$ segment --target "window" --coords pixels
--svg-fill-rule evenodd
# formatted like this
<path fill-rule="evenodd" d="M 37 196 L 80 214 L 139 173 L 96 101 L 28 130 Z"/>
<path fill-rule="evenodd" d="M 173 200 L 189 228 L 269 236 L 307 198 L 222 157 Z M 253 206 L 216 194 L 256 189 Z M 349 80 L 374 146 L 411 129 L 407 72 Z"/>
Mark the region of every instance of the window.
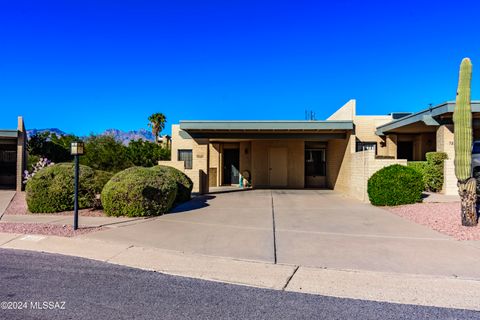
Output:
<path fill-rule="evenodd" d="M 356 152 L 358 152 L 370 150 L 374 150 L 376 154 L 376 151 L 377 143 L 375 142 L 357 142 L 356 145 Z"/>
<path fill-rule="evenodd" d="M 187 169 L 192 169 L 192 150 L 178 150 L 178 161 L 184 161 L 184 168 Z"/>

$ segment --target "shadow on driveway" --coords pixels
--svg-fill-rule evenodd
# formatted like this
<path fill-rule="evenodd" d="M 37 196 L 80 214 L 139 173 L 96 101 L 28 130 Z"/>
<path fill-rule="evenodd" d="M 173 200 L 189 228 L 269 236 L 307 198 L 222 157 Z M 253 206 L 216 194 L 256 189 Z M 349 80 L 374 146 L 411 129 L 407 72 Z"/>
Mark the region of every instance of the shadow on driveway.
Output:
<path fill-rule="evenodd" d="M 187 212 L 202 208 L 207 207 L 209 206 L 208 202 L 216 197 L 212 195 L 201 195 L 203 196 L 198 196 L 193 198 L 189 201 L 181 204 L 175 207 L 168 213 L 166 214 L 173 214 L 178 213 Z"/>

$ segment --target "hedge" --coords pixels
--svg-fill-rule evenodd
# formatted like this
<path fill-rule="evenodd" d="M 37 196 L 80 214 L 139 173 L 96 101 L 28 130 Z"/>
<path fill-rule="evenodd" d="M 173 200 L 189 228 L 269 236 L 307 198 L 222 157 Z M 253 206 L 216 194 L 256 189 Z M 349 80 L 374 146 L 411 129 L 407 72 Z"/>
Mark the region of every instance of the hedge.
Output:
<path fill-rule="evenodd" d="M 443 186 L 444 178 L 443 169 L 444 171 L 444 160 L 447 159 L 447 154 L 442 152 L 427 152 L 426 155 L 427 161 L 412 161 L 408 162 L 408 166 L 414 169 L 422 175 L 422 180 L 424 183 L 424 190 L 433 192 L 437 192 L 441 190 Z"/>
<path fill-rule="evenodd" d="M 410 167 L 415 170 L 421 174 L 422 174 L 422 178 L 423 177 L 425 170 L 425 169 L 427 165 L 427 161 L 409 161 L 407 164 L 408 167 Z"/>
<path fill-rule="evenodd" d="M 381 169 L 372 175 L 368 181 L 368 189 L 367 189 L 370 201 L 373 205 L 380 206 L 390 206 L 415 203 L 421 200 L 422 191 L 424 190 L 424 184 L 422 180 L 422 175 L 416 170 L 410 167 L 395 164 Z"/>
<path fill-rule="evenodd" d="M 60 163 L 44 168 L 35 174 L 32 178 L 28 180 L 26 187 L 26 199 L 29 211 L 33 213 L 52 213 L 73 210 L 74 202 L 74 163 Z M 79 209 L 93 207 L 96 190 L 98 190 L 95 179 L 95 171 L 88 166 L 80 165 L 79 186 Z"/>
<path fill-rule="evenodd" d="M 112 177 L 104 187 L 101 196 L 104 211 L 107 215 L 114 216 L 127 216 L 134 217 L 143 216 L 162 215 L 170 210 L 176 198 L 177 192 L 177 182 L 171 174 L 166 169 L 156 168 L 132 167 L 118 173 Z"/>
<path fill-rule="evenodd" d="M 426 190 L 434 192 L 438 192 L 442 189 L 444 181 L 444 162 L 448 157 L 446 153 L 442 152 L 426 152 L 427 165 L 425 169 L 424 176 L 424 181 L 426 186 Z"/>
<path fill-rule="evenodd" d="M 175 168 L 167 166 L 163 166 L 159 165 L 152 168 L 158 170 L 164 170 L 176 181 L 177 185 L 177 193 L 175 201 L 175 204 L 179 204 L 191 200 L 191 194 L 193 187 L 193 183 L 191 179 L 181 171 Z"/>

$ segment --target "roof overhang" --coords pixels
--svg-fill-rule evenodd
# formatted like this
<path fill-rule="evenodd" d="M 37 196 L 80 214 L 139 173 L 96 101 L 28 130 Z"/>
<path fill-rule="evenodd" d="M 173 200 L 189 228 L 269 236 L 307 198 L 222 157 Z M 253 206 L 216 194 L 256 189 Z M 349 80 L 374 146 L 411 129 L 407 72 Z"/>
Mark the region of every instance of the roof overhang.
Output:
<path fill-rule="evenodd" d="M 18 138 L 19 135 L 18 130 L 0 130 L 0 138 Z"/>
<path fill-rule="evenodd" d="M 441 116 L 451 113 L 453 113 L 455 106 L 455 102 L 450 101 L 410 115 L 404 117 L 390 122 L 381 126 L 377 127 L 376 132 L 377 135 L 384 135 L 388 133 L 393 132 L 398 129 L 404 127 L 416 124 L 425 127 L 435 127 L 441 125 L 440 120 Z M 480 101 L 472 101 L 471 104 L 472 109 L 472 113 L 480 113 Z"/>
<path fill-rule="evenodd" d="M 347 131 L 353 130 L 353 121 L 180 121 L 180 129 L 187 132 L 190 137 L 195 138 L 222 139 L 294 139 L 296 138 L 325 140 L 332 139 L 344 139 Z"/>

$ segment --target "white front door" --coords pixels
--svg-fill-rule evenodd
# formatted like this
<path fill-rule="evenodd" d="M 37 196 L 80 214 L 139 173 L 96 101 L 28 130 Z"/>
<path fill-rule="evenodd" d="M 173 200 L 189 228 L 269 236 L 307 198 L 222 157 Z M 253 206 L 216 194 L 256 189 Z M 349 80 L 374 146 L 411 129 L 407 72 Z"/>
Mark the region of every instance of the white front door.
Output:
<path fill-rule="evenodd" d="M 287 166 L 287 148 L 269 148 L 268 158 L 269 160 L 269 185 L 272 187 L 286 187 L 288 183 Z"/>

